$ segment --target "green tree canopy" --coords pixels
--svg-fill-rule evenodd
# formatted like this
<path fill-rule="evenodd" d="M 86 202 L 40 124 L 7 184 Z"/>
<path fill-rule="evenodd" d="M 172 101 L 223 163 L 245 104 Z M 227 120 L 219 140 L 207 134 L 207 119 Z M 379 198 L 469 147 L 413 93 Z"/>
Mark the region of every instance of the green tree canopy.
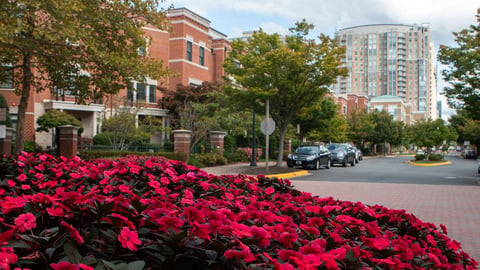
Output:
<path fill-rule="evenodd" d="M 433 120 L 429 119 L 427 120 L 422 120 L 418 121 L 411 127 L 412 131 L 412 142 L 416 145 L 420 147 L 426 147 L 430 148 L 436 146 L 441 146 L 445 140 L 448 142 L 456 139 L 456 134 L 453 128 L 446 126 L 445 121 L 441 119 Z"/>
<path fill-rule="evenodd" d="M 372 144 L 375 144 L 387 142 L 391 143 L 396 140 L 395 136 L 396 134 L 395 128 L 396 124 L 394 123 L 393 116 L 384 110 L 380 111 L 379 110 L 375 110 L 369 113 L 372 121 L 374 125 L 373 131 L 369 139 Z"/>
<path fill-rule="evenodd" d="M 307 108 L 318 102 L 327 91 L 329 85 L 335 83 L 338 76 L 346 74 L 346 70 L 341 68 L 341 60 L 344 50 L 337 45 L 336 41 L 324 35 L 320 35 L 318 44 L 314 39 L 307 39 L 309 32 L 314 27 L 304 20 L 290 29 L 292 34 L 283 38 L 277 34 L 268 34 L 261 30 L 256 32 L 246 40 L 236 40 L 232 42 L 232 50 L 224 64 L 225 70 L 232 78 L 231 83 L 227 89 L 231 97 L 244 108 L 253 108 L 258 110 L 261 106 L 255 106 L 256 103 L 264 103 L 268 98 L 270 102 L 270 114 L 279 129 L 279 142 L 277 162 L 277 166 L 281 166 L 283 155 L 285 136 L 288 127 L 296 118 L 303 108 Z"/>
<path fill-rule="evenodd" d="M 36 131 L 44 131 L 48 132 L 50 128 L 55 128 L 59 126 L 66 125 L 71 125 L 79 127 L 79 133 L 81 133 L 83 129 L 82 123 L 72 115 L 67 113 L 56 110 L 49 110 L 37 119 L 37 123 L 39 126 Z"/>
<path fill-rule="evenodd" d="M 454 33 L 456 43 L 457 47 L 440 46 L 438 57 L 441 63 L 448 66 L 442 72 L 444 79 L 450 84 L 444 90 L 446 96 L 450 105 L 455 108 L 459 109 L 463 109 L 469 113 L 471 118 L 476 120 L 480 120 L 480 114 L 477 113 L 480 111 L 480 9 L 478 9 L 476 14 L 478 25 L 472 25 L 467 29 Z"/>
<path fill-rule="evenodd" d="M 349 139 L 356 145 L 363 148 L 364 143 L 368 142 L 369 139 L 374 130 L 375 124 L 370 114 L 367 110 L 357 110 L 352 112 L 348 120 L 348 129 Z"/>
<path fill-rule="evenodd" d="M 83 0 L 74 1 L 54 0 L 31 1 L 21 0 L 0 0 L 0 63 L 2 67 L 0 77 L 4 79 L 13 73 L 16 92 L 20 97 L 16 135 L 16 152 L 23 150 L 25 117 L 29 97 L 32 91 L 41 91 L 56 87 L 71 90 L 79 102 L 86 101 L 99 95 L 114 94 L 125 87 L 131 79 L 142 80 L 146 76 L 156 80 L 165 74 L 161 61 L 139 54 L 137 49 L 148 46 L 148 39 L 141 28 L 147 24 L 165 29 L 166 15 L 159 6 L 160 0 L 127 0 L 123 1 Z"/>
<path fill-rule="evenodd" d="M 332 98 L 322 98 L 319 102 L 315 104 L 310 107 L 303 108 L 297 117 L 294 123 L 300 125 L 300 140 L 308 136 L 313 132 L 317 132 L 322 130 L 327 131 L 330 126 L 331 120 L 337 115 L 338 111 L 338 105 L 334 102 Z"/>

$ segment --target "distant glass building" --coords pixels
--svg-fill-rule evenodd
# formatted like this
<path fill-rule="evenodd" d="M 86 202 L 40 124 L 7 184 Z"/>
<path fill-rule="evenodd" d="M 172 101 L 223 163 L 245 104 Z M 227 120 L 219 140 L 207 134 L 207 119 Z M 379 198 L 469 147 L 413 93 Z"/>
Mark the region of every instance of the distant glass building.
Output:
<path fill-rule="evenodd" d="M 401 98 L 403 102 L 411 104 L 411 111 L 415 114 L 415 118 L 430 118 L 435 119 L 438 115 L 436 111 L 436 80 L 435 75 L 433 46 L 430 41 L 429 25 L 378 24 L 352 27 L 339 30 L 335 35 L 340 45 L 346 47 L 345 55 L 342 61 L 343 66 L 348 68 L 349 73 L 348 77 L 340 77 L 337 84 L 333 86 L 333 93 L 338 94 L 351 94 L 364 95 L 369 97 L 394 96 Z"/>

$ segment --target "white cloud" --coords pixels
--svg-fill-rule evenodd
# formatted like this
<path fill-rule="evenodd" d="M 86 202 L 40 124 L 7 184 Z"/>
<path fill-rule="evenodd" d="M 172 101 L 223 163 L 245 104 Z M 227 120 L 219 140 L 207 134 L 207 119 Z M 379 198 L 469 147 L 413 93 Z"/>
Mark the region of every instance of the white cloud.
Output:
<path fill-rule="evenodd" d="M 436 43 L 452 40 L 451 33 L 465 28 L 475 23 L 476 8 L 480 8 L 479 0 L 464 0 L 460 1 L 444 0 L 345 0 L 328 1 L 308 0 L 252 0 L 234 1 L 214 0 L 204 1 L 182 0 L 176 1 L 170 1 L 176 6 L 183 6 L 213 21 L 214 18 L 207 17 L 212 10 L 225 10 L 243 12 L 257 16 L 273 16 L 285 19 L 286 24 L 284 28 L 292 27 L 294 22 L 304 18 L 317 27 L 315 31 L 330 34 L 341 28 L 366 24 L 389 23 L 414 24 L 430 23 L 433 35 L 439 39 Z M 265 26 L 269 24 L 268 20 L 264 22 Z M 250 20 L 247 16 L 244 20 Z"/>
<path fill-rule="evenodd" d="M 261 27 L 263 31 L 270 34 L 277 33 L 282 35 L 286 35 L 290 33 L 290 31 L 286 28 L 278 24 L 271 22 L 265 22 L 260 25 L 260 29 Z"/>

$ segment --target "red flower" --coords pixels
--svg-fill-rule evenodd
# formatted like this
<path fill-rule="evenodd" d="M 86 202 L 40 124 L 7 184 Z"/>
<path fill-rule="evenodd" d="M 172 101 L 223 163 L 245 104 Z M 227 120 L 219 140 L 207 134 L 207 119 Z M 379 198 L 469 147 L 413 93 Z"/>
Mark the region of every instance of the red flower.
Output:
<path fill-rule="evenodd" d="M 271 187 L 268 187 L 265 191 L 266 194 L 269 195 L 275 192 L 275 189 Z"/>
<path fill-rule="evenodd" d="M 24 214 L 20 214 L 14 221 L 14 222 L 17 227 L 19 231 L 19 232 L 23 232 L 27 230 L 30 230 L 36 227 L 36 220 L 35 216 L 31 213 L 28 213 Z"/>
<path fill-rule="evenodd" d="M 48 214 L 52 216 L 63 217 L 64 215 L 64 210 L 60 207 L 47 207 L 46 209 Z"/>
<path fill-rule="evenodd" d="M 164 231 L 168 230 L 168 228 L 171 228 L 176 231 L 179 231 L 179 226 L 180 228 L 183 224 L 183 221 L 179 218 L 177 217 L 163 216 L 157 220 L 157 222 L 159 226 L 159 230 Z"/>
<path fill-rule="evenodd" d="M 66 261 L 62 261 L 57 264 L 53 263 L 50 264 L 50 268 L 51 267 L 55 270 L 79 270 L 79 267 L 77 265 L 73 264 L 70 263 Z"/>
<path fill-rule="evenodd" d="M 8 248 L 3 248 L 1 249 L 0 250 L 0 269 L 5 270 L 9 270 L 10 268 L 10 264 L 16 263 L 18 258 L 16 254 L 14 254 L 12 249 Z"/>
<path fill-rule="evenodd" d="M 62 220 L 61 225 L 65 227 L 69 233 L 70 237 L 74 238 L 77 243 L 79 244 L 83 244 L 84 242 L 83 238 L 82 237 L 79 233 L 78 230 L 71 225 L 67 223 L 64 220 L 63 222 Z"/>
<path fill-rule="evenodd" d="M 231 259 L 238 260 L 242 259 L 246 262 L 251 262 L 255 260 L 255 257 L 251 252 L 249 247 L 240 242 L 239 243 L 241 250 L 236 250 L 232 249 L 225 251 L 224 255 L 227 259 Z"/>
<path fill-rule="evenodd" d="M 138 235 L 136 231 L 132 231 L 127 227 L 123 227 L 123 228 L 118 238 L 123 248 L 127 248 L 133 251 L 137 251 L 137 245 L 140 245 L 142 242 L 138 239 Z"/>

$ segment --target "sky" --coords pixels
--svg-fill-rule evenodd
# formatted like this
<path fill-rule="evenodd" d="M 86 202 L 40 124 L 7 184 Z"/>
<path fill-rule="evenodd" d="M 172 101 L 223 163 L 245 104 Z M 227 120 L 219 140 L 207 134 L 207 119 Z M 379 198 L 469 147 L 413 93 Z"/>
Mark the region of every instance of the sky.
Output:
<path fill-rule="evenodd" d="M 349 27 L 370 24 L 430 24 L 431 38 L 437 53 L 439 45 L 456 46 L 452 33 L 460 31 L 476 24 L 476 11 L 480 6 L 480 0 L 328 0 L 206 0 L 164 0 L 165 7 L 172 5 L 176 8 L 184 7 L 204 17 L 211 22 L 210 26 L 216 30 L 230 37 L 240 37 L 244 31 L 256 30 L 260 28 L 269 33 L 289 34 L 288 28 L 293 27 L 296 21 L 305 19 L 316 27 L 312 32 L 315 36 L 322 33 L 333 37 L 335 32 L 341 29 Z M 440 73 L 438 91 L 441 92 L 446 83 L 441 80 Z M 449 114 L 454 112 L 447 110 L 445 101 L 442 109 Z M 439 66 L 439 71 L 444 67 Z"/>

